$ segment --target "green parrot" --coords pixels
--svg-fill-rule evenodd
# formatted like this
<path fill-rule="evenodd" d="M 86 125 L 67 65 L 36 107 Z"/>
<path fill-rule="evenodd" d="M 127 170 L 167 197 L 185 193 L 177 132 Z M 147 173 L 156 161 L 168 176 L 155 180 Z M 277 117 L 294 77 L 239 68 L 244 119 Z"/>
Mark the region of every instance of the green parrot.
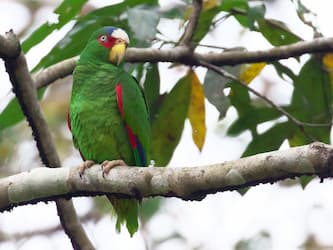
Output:
<path fill-rule="evenodd" d="M 127 33 L 119 28 L 108 26 L 99 29 L 92 34 L 80 56 L 79 60 L 73 74 L 73 84 L 69 112 L 68 122 L 73 138 L 73 143 L 79 150 L 84 161 L 80 168 L 80 175 L 84 174 L 84 170 L 95 163 L 102 164 L 103 174 L 107 174 L 112 167 L 124 165 L 148 166 L 149 158 L 150 132 L 149 117 L 146 102 L 141 88 L 137 81 L 129 74 L 121 66 L 129 40 Z M 131 236 L 138 230 L 138 201 L 134 199 L 119 199 L 108 196 L 117 215 L 116 230 L 120 231 L 121 224 L 125 223 Z"/>

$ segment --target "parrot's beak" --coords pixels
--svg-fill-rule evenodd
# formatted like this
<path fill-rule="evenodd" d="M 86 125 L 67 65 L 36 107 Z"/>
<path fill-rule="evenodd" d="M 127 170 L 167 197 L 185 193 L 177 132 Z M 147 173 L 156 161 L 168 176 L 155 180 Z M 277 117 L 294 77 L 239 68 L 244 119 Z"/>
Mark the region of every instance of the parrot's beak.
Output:
<path fill-rule="evenodd" d="M 124 41 L 119 40 L 110 50 L 109 53 L 109 58 L 110 62 L 116 65 L 119 65 L 122 61 L 125 55 L 126 50 L 127 46 L 126 42 Z"/>

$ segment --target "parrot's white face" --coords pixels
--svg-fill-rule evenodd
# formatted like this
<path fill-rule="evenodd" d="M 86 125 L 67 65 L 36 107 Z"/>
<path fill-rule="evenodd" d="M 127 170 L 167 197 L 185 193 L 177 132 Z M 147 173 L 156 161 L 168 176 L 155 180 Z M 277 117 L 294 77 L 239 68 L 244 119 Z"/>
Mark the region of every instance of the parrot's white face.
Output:
<path fill-rule="evenodd" d="M 129 37 L 128 37 L 127 33 L 123 30 L 119 28 L 118 28 L 112 32 L 111 36 L 116 39 L 124 41 L 127 45 L 130 43 Z"/>
<path fill-rule="evenodd" d="M 97 37 L 98 42 L 104 47 L 108 49 L 109 49 L 109 55 L 108 57 L 110 62 L 116 65 L 119 65 L 122 61 L 124 57 L 126 50 L 127 47 L 130 41 L 128 36 L 126 32 L 119 28 L 115 28 L 117 29 L 114 29 L 108 33 L 107 31 Z"/>

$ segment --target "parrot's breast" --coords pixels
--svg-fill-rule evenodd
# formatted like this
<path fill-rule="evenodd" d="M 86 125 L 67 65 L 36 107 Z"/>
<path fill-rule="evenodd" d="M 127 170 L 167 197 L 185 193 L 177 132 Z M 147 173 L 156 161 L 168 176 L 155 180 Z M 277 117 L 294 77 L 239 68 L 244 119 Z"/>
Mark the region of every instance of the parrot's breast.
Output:
<path fill-rule="evenodd" d="M 115 89 L 117 82 L 116 74 L 99 68 L 95 68 L 91 66 L 78 65 L 73 76 L 73 87 L 70 108 L 70 121 L 74 144 L 80 151 L 83 157 L 87 160 L 92 160 L 97 163 L 101 163 L 105 160 L 123 159 L 129 165 L 134 164 L 133 154 L 129 143 L 126 129 L 118 109 L 116 93 Z"/>

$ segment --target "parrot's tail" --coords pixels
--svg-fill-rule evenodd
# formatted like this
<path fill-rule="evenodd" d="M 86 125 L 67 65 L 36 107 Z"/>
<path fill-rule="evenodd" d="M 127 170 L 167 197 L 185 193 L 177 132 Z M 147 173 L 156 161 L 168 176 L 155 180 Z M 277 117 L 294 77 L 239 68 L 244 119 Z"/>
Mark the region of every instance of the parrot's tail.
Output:
<path fill-rule="evenodd" d="M 126 226 L 131 236 L 132 237 L 134 233 L 138 231 L 138 201 L 135 199 L 119 199 L 115 197 L 110 195 L 111 196 L 107 196 L 107 197 L 110 201 L 114 209 L 117 216 L 116 228 L 117 232 L 120 232 L 122 224 L 126 223 Z"/>

